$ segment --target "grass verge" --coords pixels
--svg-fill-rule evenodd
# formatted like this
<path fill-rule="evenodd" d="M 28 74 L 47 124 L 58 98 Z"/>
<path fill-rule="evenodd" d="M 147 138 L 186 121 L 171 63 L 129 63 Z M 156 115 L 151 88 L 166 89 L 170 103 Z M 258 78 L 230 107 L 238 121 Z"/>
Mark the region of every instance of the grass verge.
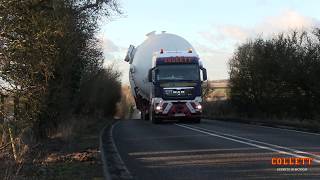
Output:
<path fill-rule="evenodd" d="M 215 102 L 204 103 L 204 118 L 208 119 L 237 122 L 243 123 L 260 125 L 272 127 L 282 128 L 309 132 L 320 133 L 320 121 L 318 120 L 306 119 L 306 120 L 291 118 L 264 117 L 257 115 L 252 116 L 254 117 L 245 117 L 245 115 L 241 115 L 237 113 L 234 107 L 227 101 L 219 101 Z"/>
<path fill-rule="evenodd" d="M 57 179 L 62 180 L 66 179 L 93 180 L 100 180 L 104 179 L 103 170 L 99 147 L 100 132 L 107 124 L 112 123 L 112 120 L 108 120 L 100 118 L 84 117 L 73 117 L 73 123 L 63 125 L 56 134 L 45 141 L 36 145 L 30 149 L 30 152 L 25 159 L 29 159 L 19 165 L 16 164 L 9 167 L 9 164 L 0 164 L 0 179 L 40 179 L 53 180 Z M 14 171 L 10 174 L 1 174 L 1 171 L 16 167 L 20 167 L 19 171 Z M 11 162 L 8 159 L 7 162 Z"/>

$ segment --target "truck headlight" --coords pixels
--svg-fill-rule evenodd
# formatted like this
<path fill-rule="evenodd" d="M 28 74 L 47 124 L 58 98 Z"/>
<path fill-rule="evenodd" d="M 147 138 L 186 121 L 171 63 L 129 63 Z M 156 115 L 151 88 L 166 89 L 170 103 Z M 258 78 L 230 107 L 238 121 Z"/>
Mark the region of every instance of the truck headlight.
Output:
<path fill-rule="evenodd" d="M 202 105 L 200 104 L 196 106 L 196 109 L 201 110 L 202 109 Z"/>
<path fill-rule="evenodd" d="M 162 107 L 158 105 L 157 105 L 155 109 L 158 111 L 162 110 Z"/>

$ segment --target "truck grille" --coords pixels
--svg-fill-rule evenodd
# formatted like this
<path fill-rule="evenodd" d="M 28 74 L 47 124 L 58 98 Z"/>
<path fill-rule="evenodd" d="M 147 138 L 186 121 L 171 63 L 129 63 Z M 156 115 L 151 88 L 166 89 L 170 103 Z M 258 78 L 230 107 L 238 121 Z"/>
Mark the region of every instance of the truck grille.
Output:
<path fill-rule="evenodd" d="M 173 88 L 172 89 L 166 88 L 165 87 L 163 91 L 164 95 L 164 98 L 169 99 L 167 98 L 178 99 L 182 99 L 192 97 L 194 96 L 194 88 L 177 89 Z"/>

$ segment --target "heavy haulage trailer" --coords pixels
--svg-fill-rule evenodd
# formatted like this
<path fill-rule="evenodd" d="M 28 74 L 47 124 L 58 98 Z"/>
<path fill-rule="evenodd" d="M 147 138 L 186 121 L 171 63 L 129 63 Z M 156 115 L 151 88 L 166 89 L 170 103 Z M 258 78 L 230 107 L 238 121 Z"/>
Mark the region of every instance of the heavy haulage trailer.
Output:
<path fill-rule="evenodd" d="M 191 44 L 181 37 L 176 35 L 163 32 L 157 35 L 154 31 L 147 34 L 147 38 L 142 44 L 136 47 L 130 44 L 125 60 L 130 63 L 129 78 L 132 93 L 136 102 L 136 106 L 141 112 L 141 119 L 150 120 L 154 123 L 158 123 L 163 120 L 180 119 L 196 122 L 200 122 L 202 113 L 202 108 L 201 104 L 202 100 L 202 82 L 208 79 L 206 70 L 203 66 L 198 55 L 195 51 Z"/>

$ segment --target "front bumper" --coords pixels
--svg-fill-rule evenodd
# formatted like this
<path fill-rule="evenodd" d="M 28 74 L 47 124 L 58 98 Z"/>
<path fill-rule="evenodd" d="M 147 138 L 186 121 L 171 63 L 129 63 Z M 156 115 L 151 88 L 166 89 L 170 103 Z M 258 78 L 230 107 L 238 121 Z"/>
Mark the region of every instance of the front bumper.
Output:
<path fill-rule="evenodd" d="M 201 118 L 202 112 L 202 107 L 199 101 L 160 101 L 159 103 L 155 103 L 154 114 L 155 118 L 164 119 L 197 119 Z"/>
<path fill-rule="evenodd" d="M 200 114 L 195 114 L 183 116 L 168 115 L 160 114 L 155 114 L 155 118 L 159 119 L 170 120 L 188 120 L 201 119 L 202 117 L 202 115 Z"/>

